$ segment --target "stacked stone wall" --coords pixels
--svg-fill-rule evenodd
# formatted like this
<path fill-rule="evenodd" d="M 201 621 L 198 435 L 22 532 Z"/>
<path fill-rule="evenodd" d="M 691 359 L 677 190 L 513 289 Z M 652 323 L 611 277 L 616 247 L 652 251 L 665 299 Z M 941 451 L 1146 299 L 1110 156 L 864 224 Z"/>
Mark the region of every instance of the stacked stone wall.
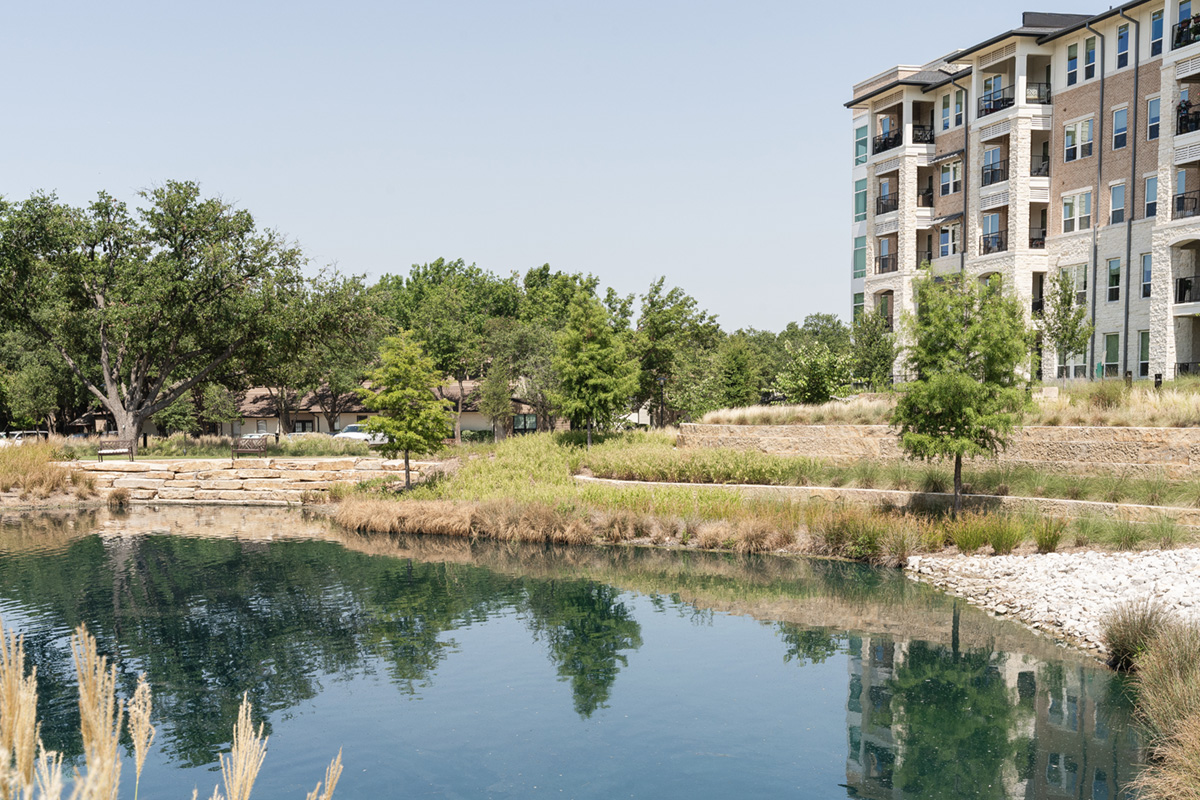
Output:
<path fill-rule="evenodd" d="M 1015 433 L 1009 446 L 998 458 L 1002 463 L 1021 464 L 1083 474 L 1097 473 L 1139 475 L 1161 472 L 1168 477 L 1180 478 L 1200 476 L 1200 428 L 1163 428 L 1046 426 L 1022 428 Z M 895 429 L 882 425 L 781 425 L 777 426 L 682 424 L 678 440 L 680 447 L 719 447 L 818 458 L 847 464 L 860 460 L 899 460 L 904 458 Z"/>
<path fill-rule="evenodd" d="M 135 502 L 191 502 L 281 505 L 298 504 L 306 492 L 325 493 L 333 483 L 352 484 L 376 478 L 403 479 L 404 461 L 352 456 L 348 458 L 302 459 L 287 458 L 199 459 L 190 460 L 77 462 L 64 465 L 89 475 L 103 496 L 115 489 L 126 489 Z M 413 480 L 431 465 L 413 462 Z"/>

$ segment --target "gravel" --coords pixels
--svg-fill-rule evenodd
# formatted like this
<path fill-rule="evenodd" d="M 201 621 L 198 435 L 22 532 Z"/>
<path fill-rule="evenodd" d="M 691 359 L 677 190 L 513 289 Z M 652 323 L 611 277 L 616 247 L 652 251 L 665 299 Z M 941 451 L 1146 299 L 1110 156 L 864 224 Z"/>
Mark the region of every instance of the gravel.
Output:
<path fill-rule="evenodd" d="M 960 596 L 994 614 L 1012 616 L 1035 629 L 1093 651 L 1105 651 L 1099 627 L 1104 614 L 1117 604 L 1149 597 L 1156 600 L 1182 618 L 1200 623 L 1200 549 L 1129 552 L 1090 552 L 995 556 L 912 556 L 905 567 L 910 577 L 933 585 L 953 595 Z"/>

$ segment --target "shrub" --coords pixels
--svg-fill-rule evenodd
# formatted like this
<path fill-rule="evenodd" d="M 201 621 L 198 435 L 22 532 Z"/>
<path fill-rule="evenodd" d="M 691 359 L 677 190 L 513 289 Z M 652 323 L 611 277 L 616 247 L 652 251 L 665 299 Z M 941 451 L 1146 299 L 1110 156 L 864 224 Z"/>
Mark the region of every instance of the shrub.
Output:
<path fill-rule="evenodd" d="M 1011 553 L 1021 542 L 1024 538 L 1024 532 L 1023 527 L 1017 519 L 1007 515 L 992 515 L 985 518 L 988 529 L 988 540 L 996 555 L 1006 555 Z"/>
<path fill-rule="evenodd" d="M 1088 407 L 1097 410 L 1111 410 L 1120 407 L 1125 401 L 1127 397 L 1127 390 L 1123 381 L 1115 380 L 1100 380 L 1088 384 L 1083 396 Z"/>
<path fill-rule="evenodd" d="M 816 531 L 821 551 L 826 554 L 859 560 L 873 559 L 879 556 L 881 544 L 889 525 L 889 520 L 877 511 L 860 507 L 837 507 L 829 510 L 821 520 L 816 523 Z"/>
<path fill-rule="evenodd" d="M 959 515 L 957 519 L 951 520 L 946 524 L 947 538 L 962 552 L 968 554 L 973 553 L 989 541 L 989 528 L 985 516 L 979 513 L 967 512 Z"/>
<path fill-rule="evenodd" d="M 118 488 L 110 490 L 106 502 L 109 509 L 116 510 L 122 510 L 128 506 L 131 498 L 129 490 L 124 488 Z"/>
<path fill-rule="evenodd" d="M 1101 619 L 1101 634 L 1109 653 L 1109 665 L 1117 670 L 1128 671 L 1134 668 L 1139 658 L 1147 651 L 1149 646 L 1162 627 L 1170 621 L 1170 614 L 1162 605 L 1148 598 L 1119 604 L 1107 612 Z"/>
<path fill-rule="evenodd" d="M 1034 539 L 1040 554 L 1055 552 L 1058 548 L 1066 529 L 1066 522 L 1060 518 L 1047 517 L 1042 519 L 1033 526 Z"/>

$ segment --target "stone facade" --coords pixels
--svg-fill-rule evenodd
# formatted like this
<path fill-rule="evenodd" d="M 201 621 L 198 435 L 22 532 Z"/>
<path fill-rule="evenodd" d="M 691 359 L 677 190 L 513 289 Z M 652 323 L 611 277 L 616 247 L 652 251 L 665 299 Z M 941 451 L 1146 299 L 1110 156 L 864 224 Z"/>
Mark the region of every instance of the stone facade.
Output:
<path fill-rule="evenodd" d="M 1095 473 L 1139 475 L 1160 472 L 1175 479 L 1200 475 L 1200 429 L 1189 428 L 1065 427 L 1026 427 L 1016 431 L 1008 448 L 998 457 L 1001 463 L 1030 465 L 1081 474 Z M 882 425 L 720 425 L 687 423 L 680 426 L 679 447 L 715 447 L 808 457 L 846 463 L 862 460 L 900 460 L 904 458 L 895 429 Z"/>
<path fill-rule="evenodd" d="M 873 177 L 866 221 L 855 226 L 855 236 L 867 234 L 868 266 L 866 278 L 851 281 L 868 311 L 880 307 L 882 297 L 892 298 L 894 317 L 912 309 L 911 280 L 917 276 L 915 251 L 935 250 L 943 228 L 960 224 L 959 254 L 932 259 L 934 274 L 964 271 L 977 279 L 997 275 L 1022 301 L 1034 326 L 1051 278 L 1062 269 L 1083 279 L 1076 283 L 1096 332 L 1086 352 L 1065 358 L 1068 375 L 1153 377 L 1200 373 L 1200 282 L 1193 296 L 1190 280 L 1200 272 L 1200 212 L 1200 131 L 1188 131 L 1176 113 L 1184 94 L 1200 110 L 1200 39 L 1174 38 L 1179 4 L 1150 2 L 1125 9 L 1128 19 L 1109 9 L 1093 16 L 1026 14 L 1022 26 L 943 60 L 895 73 L 894 83 L 860 84 L 850 104 L 856 128 L 866 125 L 873 138 L 884 125 L 904 132 L 899 144 L 870 154 L 863 168 Z M 935 197 L 933 214 L 920 213 L 915 200 L 932 174 L 936 190 L 941 163 L 963 148 L 962 191 Z M 893 171 L 899 210 L 877 220 L 874 198 L 880 169 Z M 895 239 L 900 270 L 884 275 L 874 273 L 875 257 L 884 237 Z M 1089 192 L 1091 214 L 1065 231 L 1064 199 Z M 1090 151 L 1080 146 L 1067 157 L 1068 128 L 1091 121 Z M 1059 375 L 1059 356 L 1049 342 L 1039 342 L 1044 378 Z M 924 121 L 931 107 L 934 144 L 914 140 L 913 119 Z M 984 157 L 1004 163 L 1003 179 L 983 178 Z M 959 86 L 965 88 L 964 125 L 954 125 L 955 97 Z M 1118 185 L 1124 192 L 1123 215 L 1114 218 L 1111 197 Z M 1114 141 L 1115 112 L 1125 113 L 1125 140 Z M 1147 210 L 1147 178 L 1157 180 L 1153 211 Z M 1093 44 L 1097 62 L 1089 78 L 1085 61 L 1089 41 Z M 986 223 L 1003 233 L 984 245 Z M 1149 287 L 1143 286 L 1143 256 L 1150 258 Z M 1158 121 L 1151 131 L 1150 100 L 1158 102 Z M 951 116 L 944 126 L 940 110 L 948 97 Z M 991 104 L 1000 85 L 1007 102 Z"/>
<path fill-rule="evenodd" d="M 150 461 L 73 462 L 64 466 L 83 472 L 92 477 L 100 494 L 105 496 L 114 489 L 127 489 L 133 502 L 159 503 L 165 502 L 278 505 L 299 505 L 305 493 L 327 493 L 330 486 L 336 483 L 352 484 L 377 478 L 403 480 L 404 461 L 349 456 L 345 458 L 295 459 L 285 458 L 207 459 Z M 413 481 L 430 467 L 429 463 L 411 462 Z"/>

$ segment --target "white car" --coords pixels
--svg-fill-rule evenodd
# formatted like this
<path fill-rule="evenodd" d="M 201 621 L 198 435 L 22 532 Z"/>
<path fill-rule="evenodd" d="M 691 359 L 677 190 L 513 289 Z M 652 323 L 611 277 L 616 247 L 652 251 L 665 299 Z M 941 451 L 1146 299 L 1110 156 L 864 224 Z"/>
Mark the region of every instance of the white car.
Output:
<path fill-rule="evenodd" d="M 366 426 L 362 424 L 351 424 L 346 426 L 343 430 L 332 437 L 335 439 L 346 439 L 366 442 L 370 446 L 376 446 L 385 444 L 387 440 L 384 435 L 376 433 L 370 433 L 366 430 Z"/>

